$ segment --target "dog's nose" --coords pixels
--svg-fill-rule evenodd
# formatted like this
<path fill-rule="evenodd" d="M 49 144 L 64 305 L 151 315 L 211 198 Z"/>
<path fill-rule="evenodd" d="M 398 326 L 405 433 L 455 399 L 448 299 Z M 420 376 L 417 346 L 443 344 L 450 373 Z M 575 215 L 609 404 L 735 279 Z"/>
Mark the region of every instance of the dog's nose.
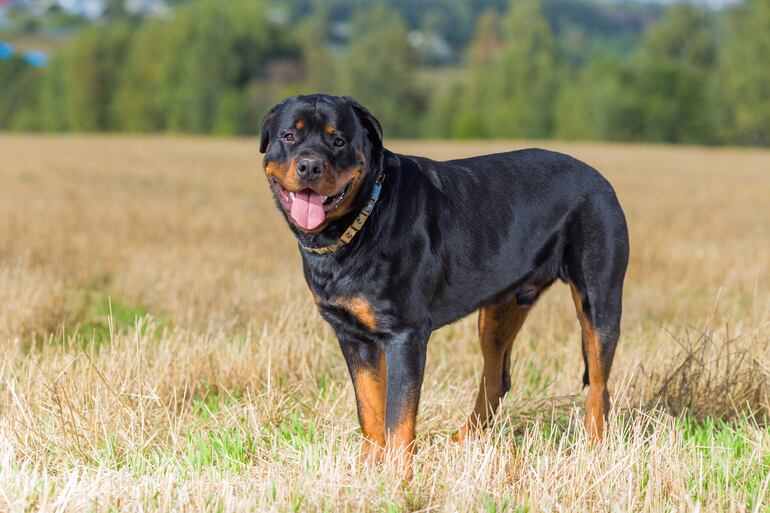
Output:
<path fill-rule="evenodd" d="M 306 158 L 298 161 L 297 166 L 297 174 L 300 178 L 309 181 L 317 180 L 323 173 L 323 163 L 318 159 Z"/>

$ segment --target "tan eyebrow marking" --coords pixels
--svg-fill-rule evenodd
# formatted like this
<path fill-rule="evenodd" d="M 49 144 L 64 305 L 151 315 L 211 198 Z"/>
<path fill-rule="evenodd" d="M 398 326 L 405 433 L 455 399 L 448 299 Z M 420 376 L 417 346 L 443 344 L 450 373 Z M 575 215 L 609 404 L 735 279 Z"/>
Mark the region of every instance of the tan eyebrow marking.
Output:
<path fill-rule="evenodd" d="M 330 135 L 335 133 L 336 129 L 334 126 L 330 125 L 326 125 L 325 127 L 325 131 Z"/>
<path fill-rule="evenodd" d="M 305 125 L 303 121 L 301 120 L 297 120 L 295 123 L 295 127 L 298 131 L 299 130 L 303 129 Z"/>

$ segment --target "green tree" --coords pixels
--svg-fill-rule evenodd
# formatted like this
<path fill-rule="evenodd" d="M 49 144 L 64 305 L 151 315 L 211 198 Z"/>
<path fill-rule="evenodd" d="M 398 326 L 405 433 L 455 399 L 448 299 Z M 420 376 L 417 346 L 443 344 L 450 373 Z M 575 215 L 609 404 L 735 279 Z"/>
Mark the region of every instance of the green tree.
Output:
<path fill-rule="evenodd" d="M 326 28 L 329 23 L 328 13 L 322 9 L 301 23 L 297 31 L 297 38 L 301 49 L 304 72 L 304 88 L 309 91 L 330 93 L 338 88 L 338 73 L 335 59 L 326 47 Z"/>
<path fill-rule="evenodd" d="M 514 3 L 501 24 L 502 48 L 488 57 L 473 57 L 472 72 L 468 93 L 471 98 L 464 106 L 457 128 L 458 135 L 505 137 L 526 137 L 541 138 L 550 136 L 553 132 L 554 104 L 556 96 L 561 64 L 558 58 L 553 35 L 542 13 L 541 0 L 519 0 Z M 474 48 L 484 48 L 485 43 L 477 38 L 490 38 L 483 26 L 493 24 L 493 20 L 488 17 L 480 20 Z"/>
<path fill-rule="evenodd" d="M 122 23 L 112 25 L 97 25 L 78 34 L 61 56 L 64 87 L 62 92 L 66 115 L 66 126 L 74 130 L 87 131 L 109 130 L 117 126 L 112 116 L 111 108 L 122 64 L 130 43 L 131 29 Z"/>
<path fill-rule="evenodd" d="M 728 19 L 725 44 L 720 66 L 720 93 L 725 102 L 722 117 L 723 136 L 726 141 L 741 144 L 770 145 L 770 12 L 770 3 L 766 0 L 746 0 L 743 4 L 735 7 Z"/>
<path fill-rule="evenodd" d="M 167 22 L 156 21 L 148 23 L 140 29 L 134 37 L 132 45 L 125 59 L 123 69 L 119 77 L 119 85 L 112 108 L 120 129 L 133 132 L 157 131 L 166 129 L 164 106 L 159 98 L 159 93 L 162 75 L 162 61 L 166 48 L 168 36 L 166 32 Z"/>
<path fill-rule="evenodd" d="M 290 35 L 284 29 L 268 21 L 264 2 L 251 0 L 232 0 L 225 3 L 212 0 L 203 0 L 179 8 L 170 21 L 153 21 L 142 27 L 128 56 L 115 106 L 122 128 L 129 130 L 159 130 L 206 133 L 216 131 L 223 133 L 239 133 L 253 131 L 261 112 L 275 98 L 266 98 L 264 102 L 252 103 L 248 93 L 258 81 L 266 79 L 263 75 L 271 60 L 289 57 L 296 59 L 299 53 Z"/>
<path fill-rule="evenodd" d="M 673 6 L 667 10 L 665 16 L 657 23 L 651 26 L 645 34 L 640 50 L 642 59 L 655 61 L 664 59 L 696 67 L 703 70 L 711 70 L 716 62 L 716 44 L 714 34 L 714 28 L 706 12 L 702 9 L 692 4 L 682 3 Z"/>
<path fill-rule="evenodd" d="M 503 45 L 500 25 L 498 21 L 498 13 L 488 10 L 479 17 L 476 25 L 473 39 L 466 56 L 469 78 L 464 91 L 452 91 L 453 96 L 442 100 L 442 111 L 446 112 L 453 99 L 456 103 L 456 113 L 452 122 L 452 136 L 478 138 L 494 135 L 494 131 L 488 130 L 486 119 L 488 112 L 489 77 L 494 63 L 498 57 Z"/>
<path fill-rule="evenodd" d="M 713 80 L 716 58 L 716 45 L 710 20 L 704 10 L 690 4 L 679 4 L 668 9 L 664 17 L 647 31 L 632 68 L 626 88 L 633 96 L 626 102 L 629 116 L 639 116 L 640 134 L 627 134 L 633 138 L 654 141 L 700 143 L 716 141 L 713 88 Z"/>
<path fill-rule="evenodd" d="M 40 96 L 37 105 L 37 115 L 41 129 L 47 131 L 64 131 L 69 128 L 67 119 L 65 73 L 65 65 L 61 56 L 56 56 L 51 62 L 45 72 L 45 76 L 40 87 Z"/>
<path fill-rule="evenodd" d="M 345 92 L 369 107 L 381 122 L 388 133 L 403 137 L 416 135 L 418 130 L 416 120 L 424 110 L 424 98 L 418 87 L 416 78 L 417 66 L 416 56 L 407 39 L 407 29 L 397 12 L 383 5 L 378 5 L 371 9 L 361 11 L 354 17 L 352 42 L 346 68 Z"/>
<path fill-rule="evenodd" d="M 130 45 L 131 29 L 126 24 L 95 25 L 78 33 L 65 48 L 55 55 L 50 65 L 42 74 L 41 82 L 33 98 L 25 106 L 24 125 L 52 131 L 68 130 L 91 131 L 112 130 L 118 125 L 112 114 L 112 105 L 124 57 Z"/>
<path fill-rule="evenodd" d="M 436 138 L 444 138 L 457 137 L 456 132 L 455 125 L 461 123 L 458 117 L 462 110 L 458 107 L 464 99 L 462 86 L 458 83 L 454 83 L 437 92 L 429 103 L 428 109 L 422 121 L 420 129 L 420 134 L 427 137 Z"/>
<path fill-rule="evenodd" d="M 0 130 L 4 130 L 20 128 L 35 129 L 39 126 L 36 119 L 29 117 L 30 106 L 37 102 L 37 95 L 40 83 L 40 71 L 33 68 L 26 64 L 22 58 L 15 56 L 7 60 L 0 61 L 0 106 Z"/>
<path fill-rule="evenodd" d="M 109 19 L 115 19 L 127 16 L 127 12 L 125 8 L 125 0 L 105 0 L 105 16 Z"/>
<path fill-rule="evenodd" d="M 547 22 L 542 13 L 542 5 L 540 0 L 519 0 L 514 3 L 503 24 L 505 38 L 505 46 L 500 56 L 499 71 L 491 76 L 493 98 L 498 98 L 503 102 L 501 109 L 492 111 L 498 113 L 493 126 L 499 127 L 503 135 L 543 138 L 552 135 L 553 125 L 553 107 L 556 96 L 559 77 L 559 63 L 556 53 L 555 41 Z"/>
<path fill-rule="evenodd" d="M 618 117 L 621 105 L 623 66 L 616 58 L 610 55 L 605 55 L 593 59 L 577 72 L 573 78 L 565 82 L 560 89 L 556 104 L 556 120 L 555 137 L 562 139 L 595 140 L 620 138 L 622 134 L 617 131 L 618 126 L 623 126 L 623 122 Z"/>

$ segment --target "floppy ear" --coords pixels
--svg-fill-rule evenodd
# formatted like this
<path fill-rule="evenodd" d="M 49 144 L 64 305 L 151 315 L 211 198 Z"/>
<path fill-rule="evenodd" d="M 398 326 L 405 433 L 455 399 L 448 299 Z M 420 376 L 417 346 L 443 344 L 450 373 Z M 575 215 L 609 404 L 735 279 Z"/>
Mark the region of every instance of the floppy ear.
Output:
<path fill-rule="evenodd" d="M 370 111 L 360 104 L 350 96 L 345 96 L 344 98 L 351 106 L 366 130 L 370 140 L 375 145 L 376 149 L 381 150 L 383 147 L 383 131 L 379 121 Z"/>
<path fill-rule="evenodd" d="M 288 100 L 284 100 L 269 109 L 263 118 L 260 135 L 260 142 L 259 151 L 264 154 L 267 150 L 269 142 L 269 126 L 271 121 L 278 111 Z"/>

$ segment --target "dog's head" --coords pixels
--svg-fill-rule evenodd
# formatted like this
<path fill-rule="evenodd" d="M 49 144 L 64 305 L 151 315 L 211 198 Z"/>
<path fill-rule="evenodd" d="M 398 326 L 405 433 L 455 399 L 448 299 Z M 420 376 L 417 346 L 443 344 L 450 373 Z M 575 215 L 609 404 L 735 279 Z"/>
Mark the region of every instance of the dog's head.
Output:
<path fill-rule="evenodd" d="M 290 97 L 271 108 L 264 117 L 260 140 L 260 152 L 265 153 L 264 169 L 277 201 L 293 224 L 304 232 L 319 233 L 330 223 L 346 215 L 359 203 L 357 199 L 373 178 L 371 174 L 376 171 L 382 152 L 382 129 L 377 119 L 366 109 L 350 97 L 339 97 L 320 94 Z"/>

